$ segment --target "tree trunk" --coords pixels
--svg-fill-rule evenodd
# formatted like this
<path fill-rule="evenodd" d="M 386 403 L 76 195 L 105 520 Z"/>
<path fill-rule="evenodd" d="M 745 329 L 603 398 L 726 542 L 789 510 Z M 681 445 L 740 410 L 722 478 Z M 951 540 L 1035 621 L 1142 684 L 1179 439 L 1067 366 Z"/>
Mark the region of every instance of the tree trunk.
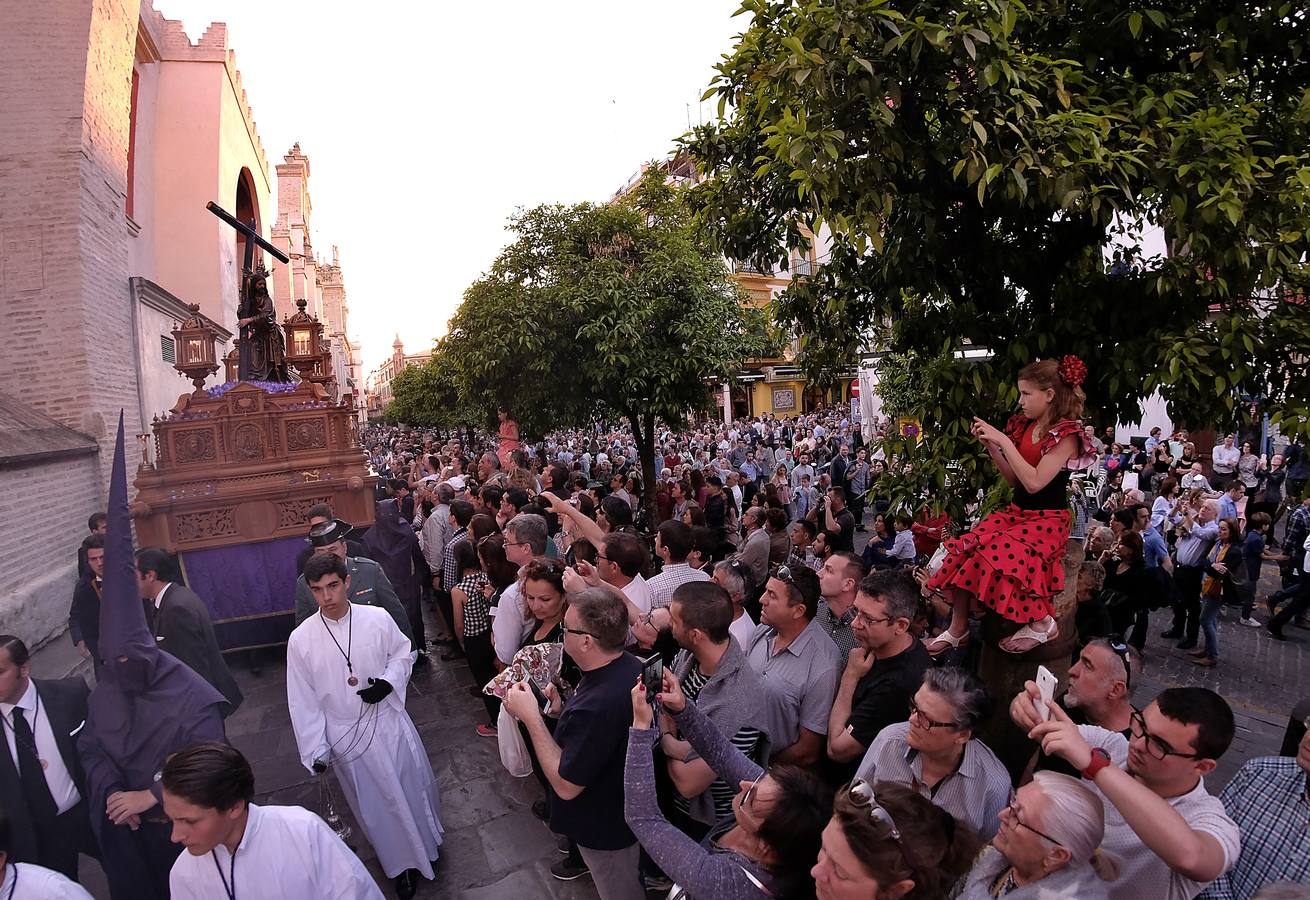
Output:
<path fill-rule="evenodd" d="M 979 673 L 996 704 L 992 719 L 985 727 L 983 737 L 988 746 L 1006 766 L 1016 783 L 1037 747 L 1009 718 L 1009 704 L 1029 680 L 1035 680 L 1037 665 L 1045 665 L 1060 681 L 1060 690 L 1067 686 L 1067 675 L 1076 639 L 1074 621 L 1077 575 L 1084 558 L 1084 542 L 1080 539 L 1070 539 L 1064 556 L 1065 590 L 1056 600 L 1055 613 L 1060 632 L 1059 637 L 1024 654 L 1005 653 L 996 646 L 998 642 L 1018 630 L 1018 625 L 990 612 L 983 620 Z"/>
<path fill-rule="evenodd" d="M 642 501 L 646 514 L 648 530 L 653 534 L 659 525 L 655 493 L 658 482 L 654 459 L 655 443 L 655 416 L 650 413 L 629 416 L 636 434 L 643 481 Z"/>

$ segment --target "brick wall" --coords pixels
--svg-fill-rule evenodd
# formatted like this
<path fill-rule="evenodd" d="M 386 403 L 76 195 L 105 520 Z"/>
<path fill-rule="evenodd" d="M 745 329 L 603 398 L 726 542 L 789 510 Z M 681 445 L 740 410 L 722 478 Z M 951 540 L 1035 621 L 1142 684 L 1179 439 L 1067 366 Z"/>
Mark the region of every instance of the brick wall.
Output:
<path fill-rule="evenodd" d="M 129 0 L 50 0 L 38 3 L 5 3 L 0 30 L 0 58 L 7 90 L 0 92 L 0 276 L 0 319 L 4 324 L 4 351 L 0 353 L 0 390 L 99 440 L 100 456 L 0 471 L 0 546 L 5 546 L 6 584 L 0 591 L 0 626 L 38 644 L 57 632 L 65 621 L 75 575 L 75 551 L 84 533 L 87 515 L 103 507 L 118 411 L 126 410 L 128 436 L 140 431 L 127 261 L 129 236 L 124 212 L 132 66 L 140 5 Z M 139 451 L 135 439 L 128 438 L 129 472 L 135 471 Z"/>
<path fill-rule="evenodd" d="M 0 590 L 0 633 L 16 634 L 34 648 L 63 632 L 66 627 L 68 611 L 76 578 L 76 552 L 87 532 L 86 523 L 89 516 L 102 507 L 96 493 L 99 466 L 95 456 L 84 456 L 47 465 L 0 469 L 0 546 L 5 548 L 6 579 Z"/>
<path fill-rule="evenodd" d="M 87 487 L 102 498 L 118 410 L 127 410 L 129 435 L 140 431 L 127 276 L 128 235 L 124 212 L 131 78 L 139 6 L 126 0 L 57 0 L 44 3 L 6 5 L 4 29 L 0 29 L 0 58 L 15 75 L 5 82 L 16 87 L 0 96 L 0 244 L 0 314 L 5 322 L 7 349 L 0 357 L 0 389 L 101 442 L 100 477 Z M 130 466 L 136 467 L 135 440 L 129 448 Z M 0 499 L 0 517 L 5 516 L 9 498 Z"/>

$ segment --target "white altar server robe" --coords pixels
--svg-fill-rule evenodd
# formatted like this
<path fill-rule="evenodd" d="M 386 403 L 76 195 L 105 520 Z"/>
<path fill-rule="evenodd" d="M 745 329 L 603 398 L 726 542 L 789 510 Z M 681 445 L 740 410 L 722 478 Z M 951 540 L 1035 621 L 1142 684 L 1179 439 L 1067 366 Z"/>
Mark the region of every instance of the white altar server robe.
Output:
<path fill-rule="evenodd" d="M 221 843 L 210 853 L 195 857 L 185 850 L 178 858 L 169 875 L 171 900 L 210 900 L 227 896 L 222 879 L 240 900 L 285 900 L 292 897 L 312 897 L 318 900 L 383 900 L 384 896 L 360 860 L 318 815 L 296 806 L 258 806 L 251 803 L 245 832 L 234 856 Z"/>
<path fill-rule="evenodd" d="M 393 878 L 413 867 L 431 880 L 443 833 L 436 781 L 417 731 L 404 706 L 412 662 L 410 642 L 384 609 L 351 603 L 348 615 L 334 622 L 318 612 L 301 623 L 288 638 L 287 681 L 289 710 L 302 763 L 311 770 L 315 760 L 327 760 L 387 876 Z M 378 704 L 366 704 L 357 694 L 373 677 L 388 681 L 395 690 Z M 345 654 L 339 648 L 348 648 L 357 685 L 351 687 Z"/>

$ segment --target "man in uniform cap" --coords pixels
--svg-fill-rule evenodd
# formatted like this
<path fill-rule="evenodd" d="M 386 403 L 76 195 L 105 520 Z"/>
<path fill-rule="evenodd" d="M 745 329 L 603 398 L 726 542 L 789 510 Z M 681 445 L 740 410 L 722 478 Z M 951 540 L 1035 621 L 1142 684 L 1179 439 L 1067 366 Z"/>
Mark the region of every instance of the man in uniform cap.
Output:
<path fill-rule="evenodd" d="M 393 587 L 381 567 L 375 561 L 347 555 L 346 536 L 352 527 L 340 519 L 334 519 L 310 527 L 309 540 L 315 554 L 332 554 L 345 561 L 349 577 L 349 598 L 351 603 L 376 606 L 388 612 L 413 646 L 413 636 L 407 615 Z M 296 626 L 319 610 L 303 574 L 298 577 L 296 589 L 295 620 Z"/>

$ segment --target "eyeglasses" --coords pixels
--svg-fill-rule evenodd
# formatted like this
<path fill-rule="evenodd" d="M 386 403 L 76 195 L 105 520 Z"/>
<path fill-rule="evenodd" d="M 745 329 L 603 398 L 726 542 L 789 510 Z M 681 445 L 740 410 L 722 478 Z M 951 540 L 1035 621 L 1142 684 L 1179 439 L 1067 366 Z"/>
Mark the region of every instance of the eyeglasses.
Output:
<path fill-rule="evenodd" d="M 883 622 L 891 623 L 895 618 L 890 616 L 880 617 L 872 617 L 861 611 L 855 608 L 855 613 L 851 621 L 852 625 L 857 625 L 872 626 L 878 623 Z"/>
<path fill-rule="evenodd" d="M 751 810 L 753 797 L 755 791 L 757 786 L 766 773 L 762 772 L 760 776 L 751 783 L 744 793 L 742 797 L 741 805 L 744 809 Z"/>
<path fill-rule="evenodd" d="M 531 542 L 509 541 L 507 540 L 504 545 L 506 548 L 511 547 L 528 545 Z"/>
<path fill-rule="evenodd" d="M 904 855 L 906 851 L 902 841 L 901 833 L 889 812 L 877 802 L 873 785 L 861 778 L 857 778 L 849 785 L 848 796 L 855 805 L 865 809 L 874 824 L 876 837 L 880 840 L 890 839 L 897 843 Z"/>
<path fill-rule="evenodd" d="M 938 728 L 942 728 L 959 729 L 958 723 L 952 722 L 939 722 L 928 717 L 917 705 L 912 698 L 908 701 L 909 715 L 912 718 L 917 718 L 922 726 L 929 729 Z"/>
<path fill-rule="evenodd" d="M 1201 755 L 1194 753 L 1184 753 L 1176 751 L 1165 741 L 1147 731 L 1142 713 L 1135 710 L 1130 717 L 1130 732 L 1133 739 L 1145 738 L 1146 747 L 1151 756 L 1158 760 L 1163 760 L 1167 757 L 1172 756 L 1188 759 L 1200 759 Z"/>
<path fill-rule="evenodd" d="M 1021 808 L 1017 804 L 1017 794 L 1012 791 L 1009 803 L 1002 812 L 1008 814 L 1015 826 L 1024 828 L 1055 845 L 1062 846 L 1061 841 L 1033 827 L 1021 819 Z"/>
<path fill-rule="evenodd" d="M 1126 693 L 1131 692 L 1131 669 L 1128 645 L 1121 640 L 1110 638 L 1106 642 L 1110 648 L 1121 660 L 1123 664 L 1125 672 L 1125 681 Z"/>
<path fill-rule="evenodd" d="M 572 628 L 561 624 L 562 630 L 567 633 L 571 633 L 582 636 L 582 635 L 589 636 L 596 638 L 595 634 L 588 631 Z"/>

